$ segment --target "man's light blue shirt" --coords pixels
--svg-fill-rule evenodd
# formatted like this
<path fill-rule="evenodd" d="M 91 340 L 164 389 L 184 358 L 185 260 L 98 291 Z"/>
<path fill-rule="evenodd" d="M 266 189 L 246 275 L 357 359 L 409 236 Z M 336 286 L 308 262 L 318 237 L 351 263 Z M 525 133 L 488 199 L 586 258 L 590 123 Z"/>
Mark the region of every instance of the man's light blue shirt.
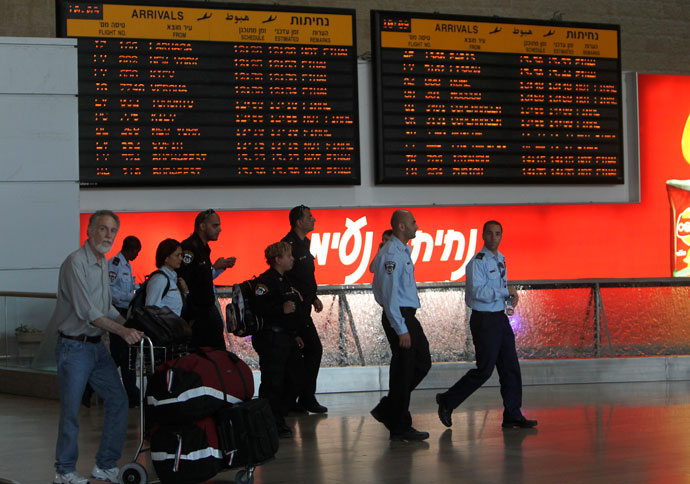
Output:
<path fill-rule="evenodd" d="M 417 292 L 416 282 L 414 276 L 414 266 L 410 256 L 412 250 L 408 245 L 404 244 L 396 237 L 392 236 L 389 242 L 380 249 L 374 260 L 374 273 L 373 290 L 375 299 L 383 308 L 391 326 L 398 335 L 406 334 L 408 330 L 400 310 L 401 307 L 420 308 L 420 302 Z"/>
<path fill-rule="evenodd" d="M 109 272 L 112 301 L 113 305 L 118 308 L 126 309 L 134 296 L 135 288 L 135 284 L 134 277 L 132 273 L 132 268 L 129 262 L 120 252 L 109 261 Z"/>
<path fill-rule="evenodd" d="M 466 270 L 466 279 L 465 300 L 467 305 L 473 310 L 490 312 L 503 311 L 505 307 L 505 301 L 509 296 L 507 285 L 507 272 L 505 264 L 505 257 L 499 252 L 495 255 L 484 247 L 470 261 Z"/>

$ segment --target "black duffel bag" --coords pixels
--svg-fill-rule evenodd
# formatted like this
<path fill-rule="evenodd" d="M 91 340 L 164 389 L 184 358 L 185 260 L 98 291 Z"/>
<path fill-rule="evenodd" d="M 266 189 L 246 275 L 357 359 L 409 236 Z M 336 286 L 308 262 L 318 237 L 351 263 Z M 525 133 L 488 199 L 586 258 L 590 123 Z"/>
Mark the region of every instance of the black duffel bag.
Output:
<path fill-rule="evenodd" d="M 147 337 L 149 337 L 155 346 L 164 346 L 187 343 L 191 337 L 192 332 L 190 325 L 182 318 L 176 314 L 166 306 L 160 308 L 153 306 L 146 306 L 133 308 L 130 317 L 125 324 L 126 327 L 133 328 L 144 332 Z"/>
<path fill-rule="evenodd" d="M 146 394 L 147 421 L 152 424 L 171 424 L 196 421 L 213 415 L 228 404 L 251 400 L 254 393 L 254 384 L 252 372 L 248 365 L 234 354 L 222 349 L 202 348 L 194 352 L 162 363 L 148 379 Z"/>

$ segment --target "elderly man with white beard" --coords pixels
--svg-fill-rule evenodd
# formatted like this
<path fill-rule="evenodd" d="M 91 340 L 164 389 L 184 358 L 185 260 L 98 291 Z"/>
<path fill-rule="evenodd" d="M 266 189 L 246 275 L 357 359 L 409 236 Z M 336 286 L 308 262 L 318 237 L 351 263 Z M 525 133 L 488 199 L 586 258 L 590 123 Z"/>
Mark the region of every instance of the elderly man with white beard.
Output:
<path fill-rule="evenodd" d="M 91 475 L 97 479 L 109 482 L 118 482 L 117 460 L 121 457 L 127 427 L 128 413 L 128 399 L 115 365 L 101 338 L 105 331 L 119 335 L 127 344 L 134 344 L 142 339 L 143 333 L 123 326 L 124 319 L 112 304 L 109 280 L 108 262 L 104 255 L 112 248 L 119 226 L 119 218 L 112 211 L 100 210 L 90 217 L 87 232 L 88 238 L 82 247 L 69 255 L 60 268 L 58 284 L 57 301 L 53 319 L 59 333 L 56 354 L 61 411 L 56 449 L 56 473 L 53 483 L 58 484 L 88 484 L 89 480 L 76 472 L 79 427 L 78 414 L 83 393 L 87 383 L 105 400 L 105 417 L 103 433 Z"/>

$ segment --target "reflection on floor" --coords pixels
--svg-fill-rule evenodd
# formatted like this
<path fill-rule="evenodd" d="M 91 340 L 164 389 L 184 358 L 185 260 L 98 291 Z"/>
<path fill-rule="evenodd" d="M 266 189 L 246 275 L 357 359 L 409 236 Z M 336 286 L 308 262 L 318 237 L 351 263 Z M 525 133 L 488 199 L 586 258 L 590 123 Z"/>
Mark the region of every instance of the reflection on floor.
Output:
<path fill-rule="evenodd" d="M 381 395 L 377 393 L 331 394 L 318 397 L 330 410 L 327 416 L 290 417 L 289 422 L 295 430 L 295 439 L 282 441 L 277 459 L 256 470 L 256 484 L 309 483 L 319 484 L 352 483 L 526 483 L 690 483 L 690 382 L 671 382 L 544 386 L 524 388 L 525 414 L 540 421 L 535 430 L 502 430 L 500 426 L 502 411 L 498 388 L 481 389 L 453 414 L 453 428 L 445 429 L 437 418 L 433 391 L 418 391 L 413 394 L 412 408 L 415 428 L 431 432 L 430 440 L 422 443 L 390 442 L 386 430 L 369 416 L 369 412 Z M 0 395 L 0 477 L 24 484 L 44 484 L 51 481 L 59 402 L 4 395 Z M 103 415 L 102 407 L 82 411 L 81 420 L 79 472 L 87 473 L 93 464 Z M 132 458 L 138 440 L 138 413 L 133 410 L 123 464 Z M 218 474 L 211 484 L 233 483 L 235 470 Z"/>

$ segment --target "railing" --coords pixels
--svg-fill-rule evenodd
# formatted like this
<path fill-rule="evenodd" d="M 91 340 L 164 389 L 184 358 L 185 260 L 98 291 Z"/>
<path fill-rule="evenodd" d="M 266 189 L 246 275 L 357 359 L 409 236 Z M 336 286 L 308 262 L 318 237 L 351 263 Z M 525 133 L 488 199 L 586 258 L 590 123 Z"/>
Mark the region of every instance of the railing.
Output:
<path fill-rule="evenodd" d="M 559 281 L 514 281 L 520 293 L 520 302 L 511 321 L 516 337 L 516 345 L 521 359 L 550 359 L 682 355 L 690 355 L 690 279 L 682 278 L 662 279 L 622 279 Z M 381 309 L 374 301 L 370 285 L 319 287 L 319 294 L 324 306 L 323 312 L 311 313 L 324 345 L 323 365 L 332 367 L 389 364 L 390 351 L 380 323 Z M 48 326 L 55 302 L 55 294 L 0 292 L 0 315 L 4 316 L 0 338 L 0 365 L 54 370 L 55 331 Z M 469 312 L 464 303 L 464 283 L 430 283 L 418 285 L 422 307 L 417 314 L 429 339 L 433 362 L 470 361 L 474 360 L 474 350 L 469 329 Z M 28 324 L 46 332 L 43 342 L 31 352 L 18 346 L 15 328 L 21 324 Z M 251 338 L 229 338 L 232 349 L 253 367 L 258 368 L 258 359 L 251 345 Z M 219 302 L 223 308 L 229 300 L 229 288 L 219 288 Z"/>
<path fill-rule="evenodd" d="M 521 359 L 550 359 L 680 355 L 690 354 L 690 278 L 665 278 L 661 279 L 604 279 L 556 281 L 513 281 L 519 290 L 520 302 L 511 321 L 515 333 L 518 353 Z M 389 362 L 390 352 L 380 323 L 381 309 L 375 302 L 369 285 L 319 287 L 319 294 L 325 309 L 312 315 L 324 347 L 323 366 L 384 365 Z M 417 314 L 426 332 L 434 362 L 474 361 L 474 351 L 469 325 L 470 312 L 464 303 L 464 283 L 429 283 L 418 285 L 422 307 Z M 233 350 L 256 366 L 256 356 L 247 337 L 242 339 L 231 337 Z M 220 290 L 221 307 L 228 303 L 228 292 Z"/>

